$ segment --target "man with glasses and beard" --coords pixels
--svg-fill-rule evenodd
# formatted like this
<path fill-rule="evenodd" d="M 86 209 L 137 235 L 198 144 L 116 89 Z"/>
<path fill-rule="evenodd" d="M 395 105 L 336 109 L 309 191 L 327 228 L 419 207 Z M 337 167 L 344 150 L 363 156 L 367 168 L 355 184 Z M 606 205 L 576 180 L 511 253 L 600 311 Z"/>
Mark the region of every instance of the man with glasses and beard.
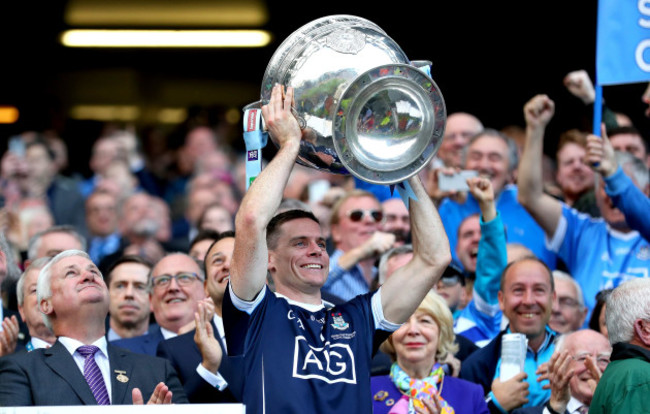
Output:
<path fill-rule="evenodd" d="M 328 279 L 322 289 L 326 294 L 339 298 L 343 301 L 347 301 L 358 295 L 367 293 L 377 273 L 376 262 L 380 256 L 394 245 L 396 238 L 394 234 L 380 231 L 380 226 L 384 215 L 380 203 L 372 193 L 362 190 L 352 190 L 344 196 L 333 206 L 330 225 L 332 239 L 335 249 L 330 258 L 330 269 Z"/>

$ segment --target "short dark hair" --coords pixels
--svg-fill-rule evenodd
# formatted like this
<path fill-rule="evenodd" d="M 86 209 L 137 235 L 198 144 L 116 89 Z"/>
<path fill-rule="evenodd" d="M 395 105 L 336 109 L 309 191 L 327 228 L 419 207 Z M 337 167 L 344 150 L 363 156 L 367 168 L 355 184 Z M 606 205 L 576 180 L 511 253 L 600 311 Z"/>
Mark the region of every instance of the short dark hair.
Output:
<path fill-rule="evenodd" d="M 619 127 L 611 128 L 607 130 L 607 134 L 609 138 L 619 135 L 624 134 L 635 135 L 639 136 L 647 153 L 650 152 L 650 145 L 642 134 L 640 130 L 633 126 L 621 126 Z"/>
<path fill-rule="evenodd" d="M 217 233 L 215 240 L 211 243 L 206 252 L 206 257 L 215 244 L 223 239 L 228 238 L 235 238 L 235 232 L 233 231 L 224 231 L 226 232 Z M 207 267 L 207 262 L 208 262 L 204 257 L 203 264 L 203 270 L 205 275 L 205 279 L 206 281 L 208 276 Z"/>
<path fill-rule="evenodd" d="M 553 277 L 551 269 L 549 268 L 547 264 L 537 257 L 533 255 L 528 255 L 519 259 L 507 264 L 502 273 L 500 279 L 500 291 L 504 292 L 505 279 L 506 275 L 510 268 L 516 264 L 526 261 L 532 261 L 542 265 L 548 274 L 551 288 L 551 292 L 555 291 L 555 286 Z"/>
<path fill-rule="evenodd" d="M 201 229 L 197 234 L 191 241 L 189 246 L 191 250 L 194 245 L 199 242 L 205 240 L 216 240 L 219 236 L 219 232 L 216 231 L 211 229 Z"/>
<path fill-rule="evenodd" d="M 266 236 L 267 248 L 271 250 L 275 249 L 280 228 L 285 223 L 297 219 L 307 218 L 315 222 L 320 225 L 320 223 L 313 213 L 304 210 L 294 209 L 285 211 L 276 215 L 272 218 L 267 226 L 267 232 Z"/>
<path fill-rule="evenodd" d="M 110 284 L 111 275 L 116 267 L 122 264 L 129 263 L 133 263 L 140 264 L 147 267 L 150 270 L 147 277 L 147 285 L 149 285 L 149 279 L 151 275 L 151 269 L 153 268 L 153 264 L 149 261 L 141 256 L 131 255 L 124 255 L 112 262 L 104 274 L 105 282 L 107 286 Z"/>
<path fill-rule="evenodd" d="M 596 304 L 594 307 L 588 324 L 589 328 L 595 331 L 600 332 L 600 328 L 599 319 L 602 309 L 605 305 L 609 296 L 613 290 L 613 288 L 608 289 L 604 289 L 598 292 L 596 296 Z"/>

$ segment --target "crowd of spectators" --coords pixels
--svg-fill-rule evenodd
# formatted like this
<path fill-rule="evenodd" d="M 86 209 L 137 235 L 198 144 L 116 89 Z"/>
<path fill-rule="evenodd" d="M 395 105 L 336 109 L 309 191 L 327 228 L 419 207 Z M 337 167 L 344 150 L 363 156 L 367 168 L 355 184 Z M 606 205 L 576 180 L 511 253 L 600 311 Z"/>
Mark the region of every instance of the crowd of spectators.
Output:
<path fill-rule="evenodd" d="M 416 311 L 381 345 L 366 373 L 357 373 L 359 382 L 372 375 L 370 404 L 374 412 L 407 413 L 530 413 L 639 412 L 650 378 L 650 228 L 648 224 L 650 147 L 646 136 L 624 115 L 606 108 L 601 136 L 573 128 L 556 137 L 545 135 L 557 108 L 549 95 L 535 95 L 522 108 L 525 126 L 518 142 L 505 131 L 484 126 L 478 114 L 450 113 L 439 152 L 417 176 L 439 213 L 453 261 L 440 276 Z M 91 326 L 111 345 L 147 356 L 152 372 L 135 374 L 133 398 L 109 397 L 114 403 L 173 402 L 208 403 L 238 402 L 250 397 L 240 360 L 225 357 L 238 349 L 225 333 L 222 309 L 228 288 L 235 241 L 248 237 L 234 223 L 246 192 L 243 155 L 221 137 L 217 128 L 208 124 L 188 127 L 171 159 L 148 154 L 133 130 L 111 128 L 95 138 L 87 165 L 91 174 L 69 173 L 66 145 L 75 145 L 49 133 L 29 131 L 14 137 L 2 154 L 0 176 L 0 280 L 2 289 L 0 343 L 0 405 L 93 404 L 101 397 L 73 401 L 22 394 L 6 384 L 17 379 L 20 365 L 30 379 L 47 360 L 27 361 L 25 354 L 39 348 L 61 351 L 71 336 L 82 342 L 79 326 Z M 412 262 L 423 249 L 412 244 L 414 231 L 425 232 L 396 193 L 385 200 L 385 187 L 356 188 L 356 180 L 295 165 L 283 189 L 279 211 L 305 210 L 319 222 L 330 271 L 320 293 L 327 306 L 340 305 L 381 288 L 396 270 Z M 56 276 L 63 263 L 97 271 L 107 293 L 105 306 L 86 318 L 68 316 L 56 298 Z M 520 373 L 507 377 L 502 371 L 502 344 L 511 333 L 525 336 Z M 583 70 L 566 77 L 566 88 L 587 105 L 593 104 L 593 86 Z M 467 179 L 467 190 L 440 191 L 441 180 L 462 170 L 476 171 L 477 177 Z M 268 289 L 289 286 L 269 264 Z M 52 304 L 40 286 L 44 273 L 52 279 Z M 550 141 L 556 142 L 554 159 L 543 150 Z M 99 346 L 113 362 L 115 348 Z M 75 331 L 65 318 L 73 319 L 79 325 Z"/>

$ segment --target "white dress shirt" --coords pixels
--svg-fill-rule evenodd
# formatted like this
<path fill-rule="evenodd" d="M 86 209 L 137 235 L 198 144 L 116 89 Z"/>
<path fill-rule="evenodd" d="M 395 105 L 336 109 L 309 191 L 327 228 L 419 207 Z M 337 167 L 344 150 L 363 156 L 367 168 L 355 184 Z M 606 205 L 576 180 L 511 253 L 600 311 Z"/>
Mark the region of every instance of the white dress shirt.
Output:
<path fill-rule="evenodd" d="M 98 346 L 99 351 L 94 354 L 94 358 L 102 374 L 109 398 L 112 399 L 112 388 L 110 374 L 110 367 L 107 349 L 107 339 L 103 336 L 90 345 Z M 77 350 L 80 346 L 86 345 L 85 344 L 75 339 L 61 336 L 57 338 L 71 354 L 83 376 L 85 359 Z"/>

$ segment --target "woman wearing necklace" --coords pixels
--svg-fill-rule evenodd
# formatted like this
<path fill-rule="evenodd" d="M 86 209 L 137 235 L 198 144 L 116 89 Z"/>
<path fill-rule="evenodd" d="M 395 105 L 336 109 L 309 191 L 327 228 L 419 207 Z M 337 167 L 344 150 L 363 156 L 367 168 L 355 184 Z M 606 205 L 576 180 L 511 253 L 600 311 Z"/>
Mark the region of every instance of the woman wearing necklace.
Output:
<path fill-rule="evenodd" d="M 374 414 L 412 414 L 416 413 L 435 414 L 485 414 L 489 412 L 483 397 L 482 388 L 476 384 L 446 375 L 440 362 L 448 355 L 457 351 L 458 345 L 454 342 L 453 323 L 452 315 L 445 301 L 437 293 L 430 292 L 407 322 L 391 335 L 382 345 L 381 350 L 389 354 L 394 362 L 391 367 L 390 375 L 372 377 L 373 406 Z"/>

